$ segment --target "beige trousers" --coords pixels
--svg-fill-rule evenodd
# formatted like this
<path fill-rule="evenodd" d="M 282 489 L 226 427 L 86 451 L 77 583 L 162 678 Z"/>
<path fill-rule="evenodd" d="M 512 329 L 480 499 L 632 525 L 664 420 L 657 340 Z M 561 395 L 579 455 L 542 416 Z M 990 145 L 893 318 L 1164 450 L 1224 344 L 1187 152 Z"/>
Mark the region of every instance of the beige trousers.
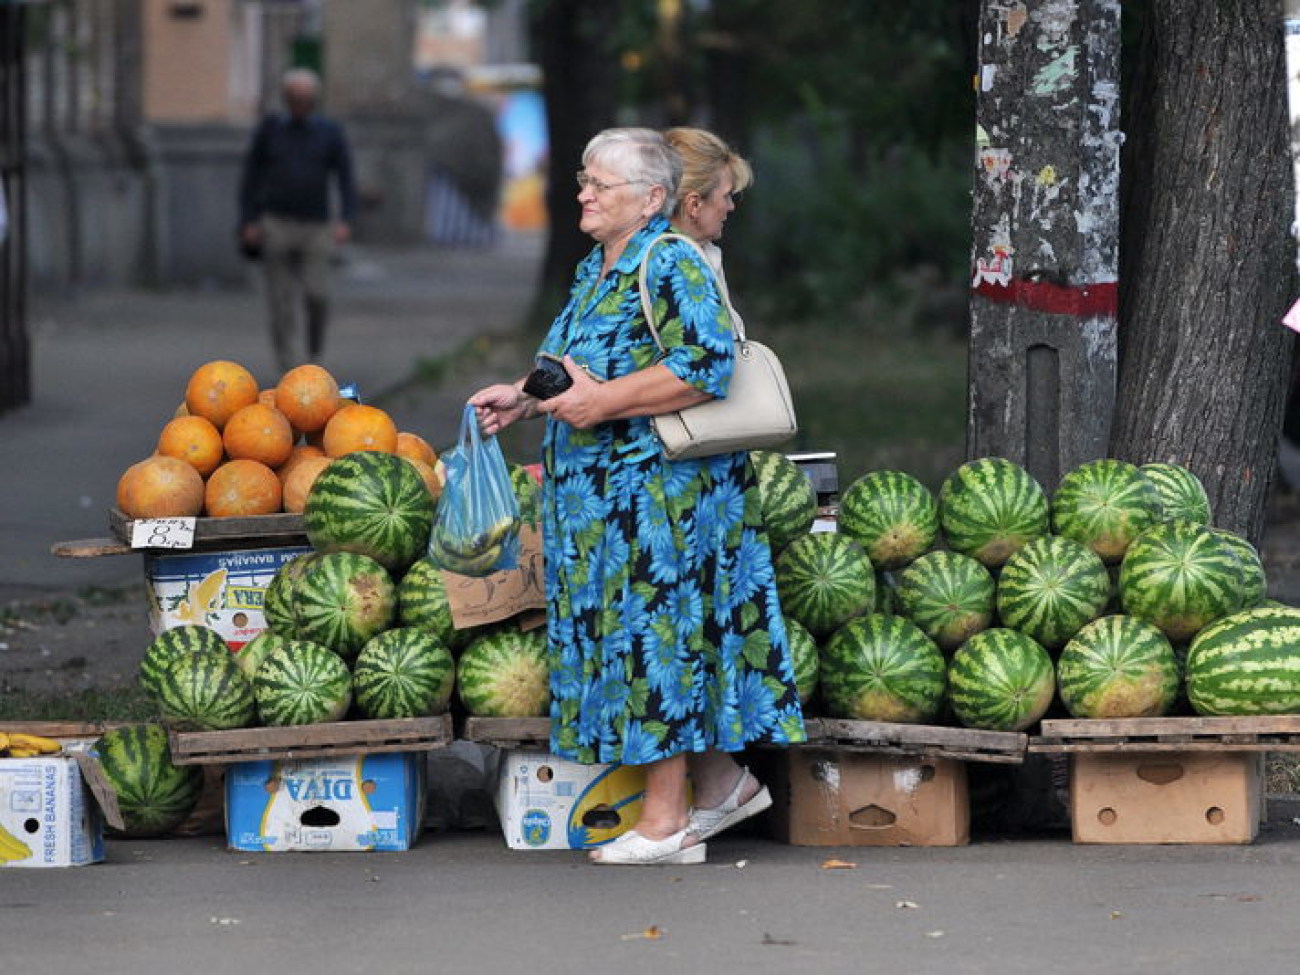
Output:
<path fill-rule="evenodd" d="M 280 370 L 285 371 L 303 362 L 315 360 L 322 350 L 328 310 L 330 263 L 334 249 L 332 226 L 329 222 L 313 222 L 265 214 L 261 222 L 263 238 L 263 261 L 266 278 L 269 319 L 272 342 Z M 300 306 L 305 319 L 305 328 L 298 323 Z"/>

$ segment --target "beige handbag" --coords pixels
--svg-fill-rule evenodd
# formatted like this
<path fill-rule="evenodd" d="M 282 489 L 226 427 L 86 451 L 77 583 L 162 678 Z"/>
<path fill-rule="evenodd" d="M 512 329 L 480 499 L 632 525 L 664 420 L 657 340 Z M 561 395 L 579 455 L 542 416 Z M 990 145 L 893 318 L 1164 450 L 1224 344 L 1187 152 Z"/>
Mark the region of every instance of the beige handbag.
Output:
<path fill-rule="evenodd" d="M 716 281 L 733 323 L 735 344 L 734 366 L 727 397 L 712 399 L 698 405 L 652 417 L 652 424 L 661 443 L 664 455 L 670 460 L 690 459 L 744 450 L 773 447 L 793 437 L 798 428 L 791 396 L 783 369 L 775 353 L 763 344 L 746 338 L 741 320 L 732 307 L 725 281 L 718 275 Z M 640 297 L 647 325 L 662 355 L 665 351 L 654 323 L 652 305 L 647 286 L 647 266 L 654 241 L 646 249 L 639 271 Z M 707 257 L 692 239 L 678 234 L 664 234 L 655 241 L 675 238 L 685 241 L 696 250 L 705 267 L 711 267 Z"/>

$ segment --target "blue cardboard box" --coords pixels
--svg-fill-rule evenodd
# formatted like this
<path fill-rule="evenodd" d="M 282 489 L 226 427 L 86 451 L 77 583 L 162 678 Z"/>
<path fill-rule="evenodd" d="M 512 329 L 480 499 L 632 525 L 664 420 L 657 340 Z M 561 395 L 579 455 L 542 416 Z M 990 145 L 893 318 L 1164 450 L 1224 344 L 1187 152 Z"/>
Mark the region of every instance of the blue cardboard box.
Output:
<path fill-rule="evenodd" d="M 255 761 L 230 764 L 226 773 L 226 819 L 228 847 L 244 851 L 407 851 L 417 841 L 423 818 L 427 779 L 425 751 L 393 753 L 359 754 L 291 761 Z"/>

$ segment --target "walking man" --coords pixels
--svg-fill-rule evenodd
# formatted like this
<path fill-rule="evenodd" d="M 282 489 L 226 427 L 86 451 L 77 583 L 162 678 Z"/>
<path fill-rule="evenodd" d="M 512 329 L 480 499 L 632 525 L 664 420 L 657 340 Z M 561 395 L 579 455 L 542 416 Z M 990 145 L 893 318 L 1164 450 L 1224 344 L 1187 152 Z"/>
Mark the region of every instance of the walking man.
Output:
<path fill-rule="evenodd" d="M 305 361 L 315 361 L 323 350 L 328 314 L 329 270 L 334 247 L 349 240 L 357 201 L 349 147 L 342 125 L 316 112 L 321 80 L 312 70 L 297 68 L 286 73 L 281 84 L 285 112 L 266 116 L 255 132 L 244 161 L 240 188 L 241 238 L 246 248 L 260 249 L 265 268 L 272 344 L 282 373 L 305 360 L 300 352 L 302 329 L 297 324 L 297 296 L 300 289 L 306 322 Z"/>

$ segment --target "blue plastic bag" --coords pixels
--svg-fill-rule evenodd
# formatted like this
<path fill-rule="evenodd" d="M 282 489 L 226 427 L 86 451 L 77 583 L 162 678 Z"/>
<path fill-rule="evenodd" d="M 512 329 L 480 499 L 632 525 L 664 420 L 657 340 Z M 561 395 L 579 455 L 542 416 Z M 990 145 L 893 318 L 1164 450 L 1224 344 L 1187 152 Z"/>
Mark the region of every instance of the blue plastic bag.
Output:
<path fill-rule="evenodd" d="M 473 406 L 467 404 L 463 413 L 457 446 L 441 455 L 445 473 L 445 484 L 438 503 L 428 548 L 429 557 L 443 569 L 463 575 L 481 577 L 501 570 L 514 568 L 518 565 L 520 515 L 507 464 L 495 436 L 482 438 Z"/>

